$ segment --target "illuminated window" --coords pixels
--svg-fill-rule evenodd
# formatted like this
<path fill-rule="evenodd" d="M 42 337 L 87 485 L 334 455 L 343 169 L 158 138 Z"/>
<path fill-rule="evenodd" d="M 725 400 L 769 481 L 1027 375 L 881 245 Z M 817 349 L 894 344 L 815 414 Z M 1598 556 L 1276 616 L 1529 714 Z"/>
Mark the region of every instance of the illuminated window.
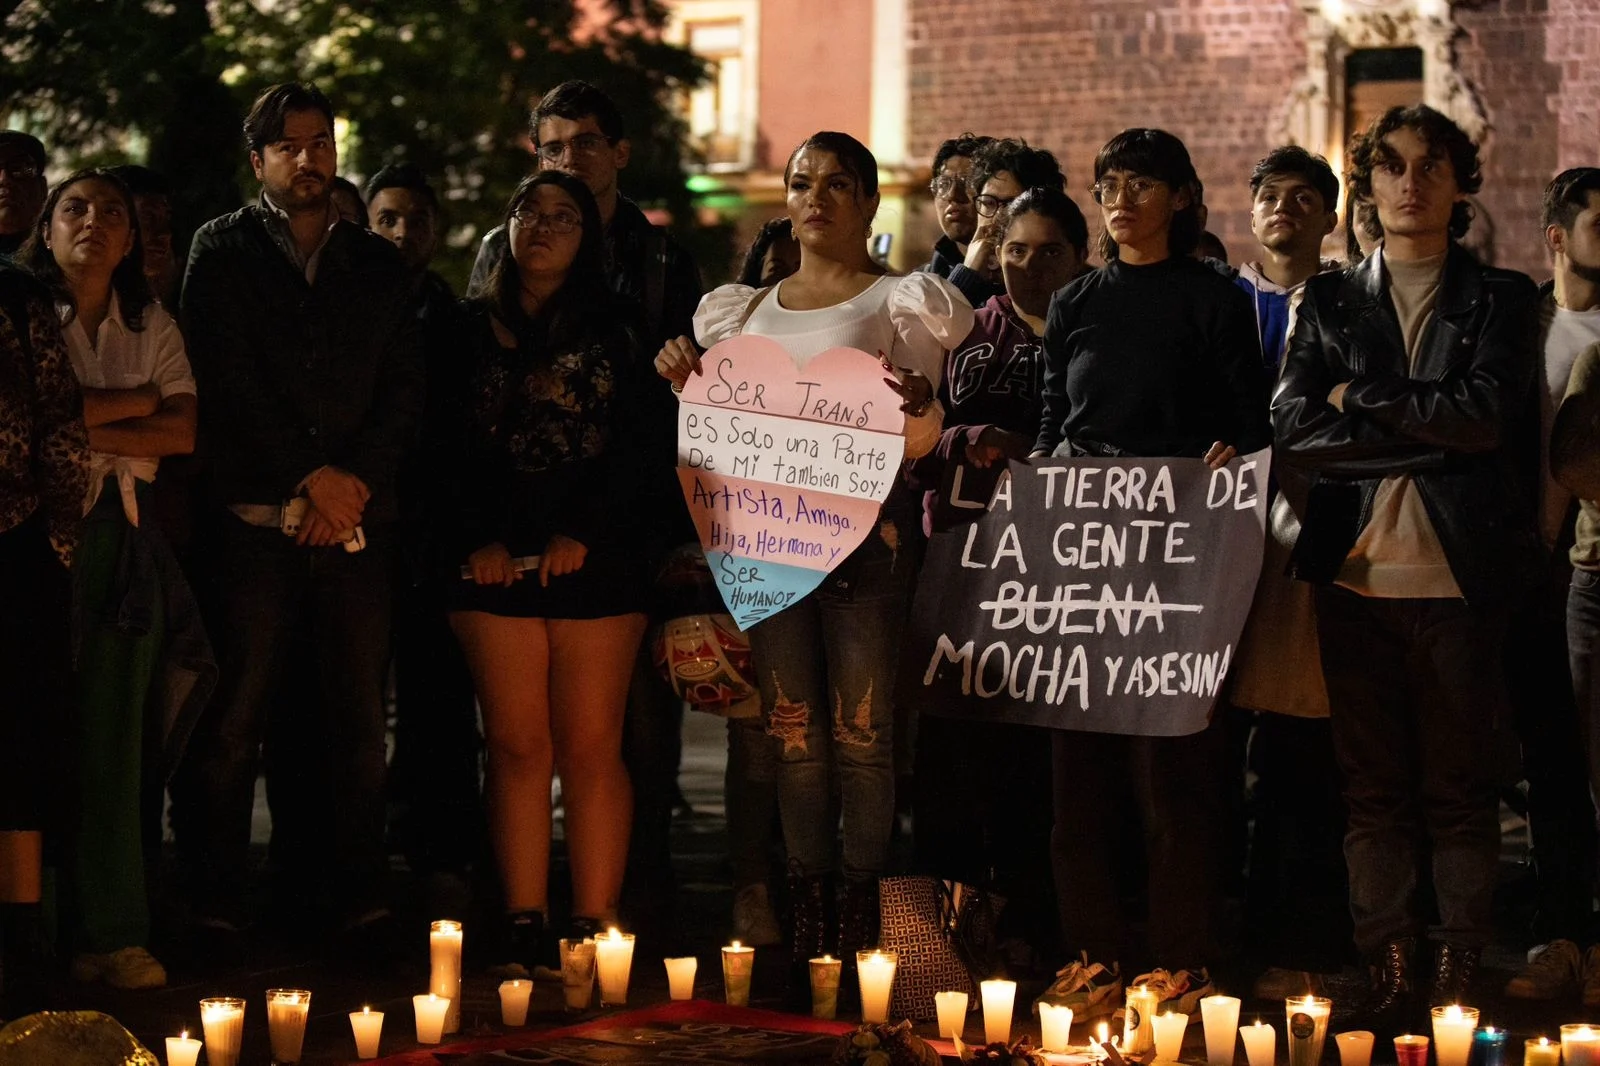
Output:
<path fill-rule="evenodd" d="M 752 0 L 678 0 L 673 6 L 673 20 L 667 37 L 706 61 L 708 77 L 702 85 L 686 94 L 684 113 L 691 140 L 709 170 L 738 170 L 750 167 L 754 157 L 757 91 L 757 4 Z"/>
<path fill-rule="evenodd" d="M 1351 51 L 1346 60 L 1346 129 L 1352 135 L 1366 130 L 1375 119 L 1394 106 L 1409 106 L 1421 103 L 1424 98 L 1423 53 L 1419 47 L 1363 48 Z"/>

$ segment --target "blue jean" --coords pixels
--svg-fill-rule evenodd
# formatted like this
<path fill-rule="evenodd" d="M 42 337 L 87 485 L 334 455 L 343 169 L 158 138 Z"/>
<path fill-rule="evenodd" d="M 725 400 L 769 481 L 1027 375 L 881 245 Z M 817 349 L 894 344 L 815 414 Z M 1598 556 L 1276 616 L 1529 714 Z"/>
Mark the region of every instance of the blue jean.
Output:
<path fill-rule="evenodd" d="M 1335 586 L 1317 592 L 1318 636 L 1329 694 L 1334 748 L 1343 773 L 1349 821 L 1345 839 L 1355 940 L 1362 953 L 1375 954 L 1387 943 L 1420 933 L 1416 896 L 1425 839 L 1431 847 L 1432 876 L 1441 922 L 1428 932 L 1433 939 L 1468 947 L 1485 947 L 1493 932 L 1491 906 L 1499 858 L 1498 791 L 1516 742 L 1503 731 L 1509 726 L 1503 654 L 1507 614 L 1454 599 L 1371 599 Z"/>
<path fill-rule="evenodd" d="M 779 742 L 778 786 L 780 815 L 790 864 L 808 876 L 835 872 L 836 836 L 842 814 L 844 841 L 842 871 L 847 880 L 876 878 L 887 869 L 894 808 L 893 688 L 913 571 L 908 553 L 891 553 L 878 540 L 872 539 L 802 601 L 753 627 L 750 636 L 769 734 Z"/>

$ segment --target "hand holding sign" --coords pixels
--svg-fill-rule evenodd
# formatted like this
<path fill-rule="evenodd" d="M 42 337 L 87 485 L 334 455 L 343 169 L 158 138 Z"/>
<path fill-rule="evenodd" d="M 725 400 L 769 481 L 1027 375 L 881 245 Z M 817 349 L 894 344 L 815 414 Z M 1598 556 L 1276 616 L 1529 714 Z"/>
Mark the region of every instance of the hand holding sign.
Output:
<path fill-rule="evenodd" d="M 898 477 L 904 452 L 902 400 L 884 379 L 882 362 L 863 351 L 841 348 L 820 353 L 800 368 L 778 342 L 759 336 L 739 336 L 716 345 L 701 358 L 703 373 L 686 376 L 679 413 L 679 478 L 708 561 L 730 613 L 742 629 L 798 601 L 811 591 L 875 529 L 878 510 Z"/>

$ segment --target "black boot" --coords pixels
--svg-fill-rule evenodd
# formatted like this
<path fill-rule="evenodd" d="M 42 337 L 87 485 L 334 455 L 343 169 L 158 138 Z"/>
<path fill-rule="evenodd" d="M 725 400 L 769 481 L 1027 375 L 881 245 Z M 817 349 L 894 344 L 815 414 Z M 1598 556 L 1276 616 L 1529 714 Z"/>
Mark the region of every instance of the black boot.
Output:
<path fill-rule="evenodd" d="M 1481 956 L 1481 949 L 1441 941 L 1437 947 L 1429 1005 L 1438 1006 L 1476 1002 L 1471 998 Z"/>
<path fill-rule="evenodd" d="M 1414 1002 L 1413 938 L 1389 941 L 1369 963 L 1371 985 L 1368 998 L 1360 1011 L 1369 1027 L 1380 1034 L 1392 1035 L 1407 1030 Z"/>
<path fill-rule="evenodd" d="M 859 1008 L 859 985 L 856 964 L 856 952 L 878 947 L 880 934 L 879 885 L 876 879 L 844 881 L 841 886 L 839 897 L 839 931 L 838 954 L 843 961 L 840 992 L 840 1010 L 853 1012 Z"/>
<path fill-rule="evenodd" d="M 788 1000 L 792 1008 L 809 1013 L 811 1005 L 810 992 L 810 959 L 837 952 L 831 932 L 836 926 L 830 913 L 833 901 L 831 878 L 805 874 L 796 867 L 791 869 L 788 881 L 790 963 L 788 981 Z"/>
<path fill-rule="evenodd" d="M 531 977 L 536 966 L 550 964 L 546 956 L 549 951 L 545 915 L 542 911 L 529 910 L 510 913 L 504 916 L 488 971 L 491 976 L 504 977 Z"/>

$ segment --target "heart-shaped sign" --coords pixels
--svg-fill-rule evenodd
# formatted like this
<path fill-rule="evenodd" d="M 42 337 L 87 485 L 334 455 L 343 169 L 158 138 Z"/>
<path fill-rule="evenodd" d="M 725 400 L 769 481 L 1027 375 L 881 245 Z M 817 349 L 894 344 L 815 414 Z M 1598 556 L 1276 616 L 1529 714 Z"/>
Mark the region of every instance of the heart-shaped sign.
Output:
<path fill-rule="evenodd" d="M 737 336 L 717 344 L 702 356 L 703 374 L 692 375 L 682 391 L 678 425 L 679 479 L 710 567 L 727 609 L 741 630 L 801 600 L 876 529 L 879 508 L 898 478 L 904 451 L 902 400 L 886 383 L 881 360 L 858 349 L 832 348 L 799 365 L 777 341 L 759 336 Z"/>

